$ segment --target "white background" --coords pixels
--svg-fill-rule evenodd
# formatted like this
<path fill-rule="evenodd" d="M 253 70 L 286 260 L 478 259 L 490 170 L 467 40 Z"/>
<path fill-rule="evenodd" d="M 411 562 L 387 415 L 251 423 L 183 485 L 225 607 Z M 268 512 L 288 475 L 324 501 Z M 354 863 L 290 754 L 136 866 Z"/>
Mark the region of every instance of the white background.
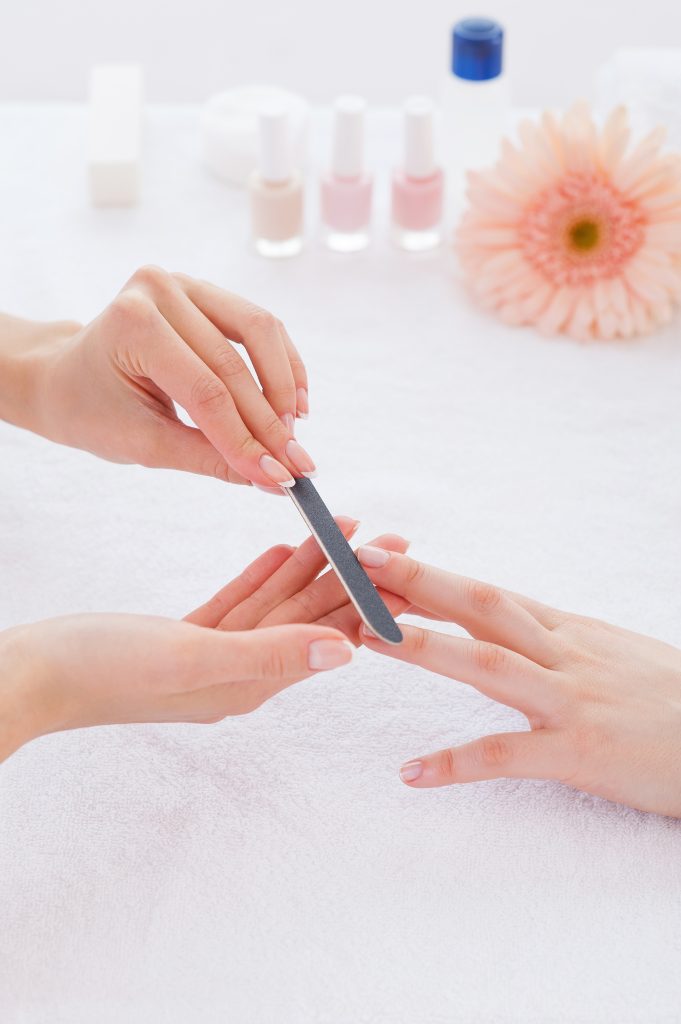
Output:
<path fill-rule="evenodd" d="M 644 7 L 629 0 L 501 0 L 483 5 L 432 0 L 411 3 L 404 0 L 278 0 L 119 0 L 107 4 L 98 0 L 3 0 L 0 24 L 0 99 L 80 99 L 86 96 L 89 65 L 103 60 L 135 60 L 145 64 L 150 100 L 198 100 L 229 85 L 266 81 L 294 88 L 316 102 L 328 102 L 338 91 L 360 91 L 375 103 L 393 103 L 413 91 L 435 92 L 446 63 L 448 28 L 457 18 L 474 13 L 497 17 L 507 28 L 509 68 L 518 105 L 565 104 L 578 95 L 590 95 L 596 69 L 620 46 L 678 45 L 681 40 L 681 5 L 667 0 L 648 0 Z"/>

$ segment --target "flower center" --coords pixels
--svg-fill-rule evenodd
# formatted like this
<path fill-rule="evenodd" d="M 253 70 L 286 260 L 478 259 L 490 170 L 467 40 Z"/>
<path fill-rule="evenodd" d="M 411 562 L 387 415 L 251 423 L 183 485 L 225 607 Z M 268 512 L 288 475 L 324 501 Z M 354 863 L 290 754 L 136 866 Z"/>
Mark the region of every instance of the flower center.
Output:
<path fill-rule="evenodd" d="M 599 226 L 594 220 L 579 220 L 570 227 L 569 232 L 570 240 L 575 249 L 582 251 L 588 251 L 594 248 L 598 244 L 600 232 L 599 231 Z"/>
<path fill-rule="evenodd" d="M 547 189 L 525 209 L 519 230 L 519 242 L 523 253 L 530 263 L 555 285 L 577 285 L 617 275 L 643 242 L 646 219 L 639 205 L 627 199 L 600 174 L 574 172 L 567 175 L 557 184 Z"/>

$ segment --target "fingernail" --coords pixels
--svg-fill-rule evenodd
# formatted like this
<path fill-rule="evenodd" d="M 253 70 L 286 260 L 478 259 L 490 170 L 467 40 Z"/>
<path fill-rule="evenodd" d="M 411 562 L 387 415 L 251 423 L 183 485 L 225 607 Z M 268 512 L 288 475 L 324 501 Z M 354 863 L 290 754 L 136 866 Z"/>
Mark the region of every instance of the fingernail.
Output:
<path fill-rule="evenodd" d="M 297 406 L 297 416 L 302 419 L 307 419 L 309 414 L 309 399 L 307 390 L 303 388 L 298 388 L 296 392 Z"/>
<path fill-rule="evenodd" d="M 362 635 L 371 639 L 377 639 L 375 634 L 371 631 L 365 623 L 362 623 L 360 629 Z"/>
<path fill-rule="evenodd" d="M 357 557 L 362 564 L 368 567 L 380 567 L 385 565 L 390 557 L 390 553 L 382 549 L 367 545 L 359 548 L 357 552 Z"/>
<path fill-rule="evenodd" d="M 304 476 L 309 478 L 316 475 L 316 467 L 314 461 L 300 444 L 293 439 L 287 442 L 285 449 L 287 456 Z"/>
<path fill-rule="evenodd" d="M 282 486 L 290 487 L 294 485 L 295 481 L 286 468 L 270 455 L 264 454 L 259 461 L 260 468 L 273 482 Z"/>
<path fill-rule="evenodd" d="M 347 641 L 330 639 L 324 639 L 311 642 L 308 649 L 308 667 L 313 670 L 329 670 L 347 664 L 353 660 L 355 655 L 355 647 Z"/>
<path fill-rule="evenodd" d="M 417 759 L 404 763 L 400 769 L 400 776 L 403 782 L 410 782 L 419 778 L 423 772 L 423 763 Z"/>
<path fill-rule="evenodd" d="M 252 486 L 256 489 L 269 494 L 279 495 L 280 496 L 284 494 L 283 488 L 279 487 L 268 487 L 257 483 L 253 483 Z"/>
<path fill-rule="evenodd" d="M 336 522 L 346 539 L 350 539 L 356 532 L 360 525 L 360 521 L 348 516 L 341 515 L 334 517 Z"/>
<path fill-rule="evenodd" d="M 292 437 L 295 433 L 295 419 L 292 413 L 283 413 L 280 418 L 288 431 Z"/>

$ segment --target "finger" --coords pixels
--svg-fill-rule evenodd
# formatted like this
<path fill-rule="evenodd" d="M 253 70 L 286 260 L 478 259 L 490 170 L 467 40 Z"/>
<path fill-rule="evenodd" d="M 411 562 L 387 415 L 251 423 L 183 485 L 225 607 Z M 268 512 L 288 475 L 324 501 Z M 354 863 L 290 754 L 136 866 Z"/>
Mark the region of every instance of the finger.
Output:
<path fill-rule="evenodd" d="M 332 630 L 310 625 L 290 625 L 265 630 L 231 633 L 191 626 L 186 628 L 195 631 L 184 636 L 182 647 L 186 677 L 184 690 L 169 696 L 166 715 L 170 720 L 215 721 L 229 715 L 241 714 L 254 710 L 270 697 L 296 682 L 321 672 L 347 665 L 353 660 L 354 648 L 342 635 Z"/>
<path fill-rule="evenodd" d="M 309 414 L 309 389 L 307 372 L 302 359 L 283 324 L 282 323 L 283 340 L 287 351 L 296 389 L 296 414 L 298 418 L 307 419 Z"/>
<path fill-rule="evenodd" d="M 279 545 L 269 549 L 252 562 L 241 574 L 224 587 L 207 602 L 186 616 L 185 621 L 207 627 L 214 628 L 232 609 L 252 595 L 263 583 L 279 569 L 295 550 L 292 546 Z"/>
<path fill-rule="evenodd" d="M 348 601 L 346 604 L 320 618 L 317 623 L 342 631 L 356 647 L 365 643 L 364 624 L 353 605 Z M 378 592 L 394 618 L 408 610 L 408 602 L 377 587 Z"/>
<path fill-rule="evenodd" d="M 447 749 L 406 762 L 399 771 L 402 781 L 414 788 L 427 788 L 506 777 L 518 778 L 559 779 L 566 774 L 565 752 L 558 734 L 550 730 L 539 729 L 535 731 L 491 735 L 451 749 Z"/>
<path fill-rule="evenodd" d="M 349 601 L 345 590 L 334 570 L 329 570 L 280 604 L 265 616 L 259 626 L 266 626 L 297 622 L 315 622 L 334 611 L 339 610 L 347 605 L 354 612 L 357 628 L 359 624 L 359 615 Z M 376 538 L 371 542 L 374 546 L 402 552 L 407 550 L 410 543 L 398 535 L 388 534 Z"/>
<path fill-rule="evenodd" d="M 448 620 L 457 622 L 474 637 L 496 643 L 548 665 L 556 661 L 556 639 L 532 615 L 499 589 L 489 584 L 459 576 L 414 560 L 405 555 L 374 552 L 369 546 L 358 549 L 358 557 L 367 570 L 372 580 L 383 588 L 404 598 L 412 605 L 426 609 Z"/>
<path fill-rule="evenodd" d="M 143 348 L 136 355 L 135 366 L 130 368 L 131 373 L 148 377 L 171 398 L 185 409 L 202 432 L 230 466 L 243 477 L 267 487 L 275 484 L 291 486 L 294 481 L 290 471 L 270 455 L 247 429 L 226 386 L 169 325 L 158 309 L 141 295 L 137 298 L 129 295 L 127 301 L 148 303 L 145 313 L 146 328 Z"/>
<path fill-rule="evenodd" d="M 234 631 L 253 629 L 258 626 L 271 611 L 294 594 L 305 588 L 319 573 L 326 564 L 327 560 L 314 538 L 310 537 L 292 553 L 288 560 L 254 593 L 226 616 L 219 625 L 220 629 Z M 337 517 L 336 522 L 346 538 L 351 537 L 360 525 L 357 521 L 348 517 Z"/>
<path fill-rule="evenodd" d="M 249 485 L 250 481 L 234 470 L 216 450 L 200 430 L 188 426 L 178 421 L 169 420 L 158 424 L 156 436 L 152 441 L 152 450 L 142 464 L 159 468 L 170 468 L 213 477 L 234 484 Z M 284 494 L 281 488 L 276 488 L 277 494 Z"/>
<path fill-rule="evenodd" d="M 273 348 L 270 357 L 274 368 L 278 358 L 284 363 L 290 380 L 291 408 L 281 410 L 262 393 L 244 360 L 219 329 L 186 294 L 175 276 L 152 266 L 136 272 L 130 283 L 149 294 L 163 316 L 177 334 L 219 378 L 228 390 L 245 425 L 254 438 L 293 475 L 313 475 L 316 466 L 307 452 L 293 439 L 295 403 L 295 391 L 287 354 L 283 341 L 279 339 L 278 348 Z M 222 293 L 229 302 L 244 305 L 245 300 Z M 289 416 L 285 424 L 282 418 L 283 412 Z"/>
<path fill-rule="evenodd" d="M 402 626 L 403 640 L 399 645 L 386 644 L 363 629 L 363 641 L 368 648 L 406 662 L 419 665 L 434 672 L 471 685 L 490 698 L 517 709 L 528 715 L 546 715 L 552 713 L 564 699 L 564 689 L 561 676 L 510 650 L 492 643 L 447 635 L 413 626 Z"/>
<path fill-rule="evenodd" d="M 248 353 L 263 389 L 265 397 L 279 417 L 287 414 L 296 416 L 296 386 L 289 353 L 284 338 L 285 330 L 278 319 L 266 310 L 243 298 L 202 280 L 194 279 L 181 274 L 174 276 L 193 303 L 225 336 L 243 345 Z"/>

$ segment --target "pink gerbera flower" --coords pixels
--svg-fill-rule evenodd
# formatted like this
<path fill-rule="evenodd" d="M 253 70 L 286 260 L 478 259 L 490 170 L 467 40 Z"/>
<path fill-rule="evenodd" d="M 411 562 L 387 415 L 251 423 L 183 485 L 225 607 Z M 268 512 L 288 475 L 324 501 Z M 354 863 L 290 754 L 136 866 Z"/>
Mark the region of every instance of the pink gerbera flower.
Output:
<path fill-rule="evenodd" d="M 681 155 L 660 153 L 665 131 L 658 128 L 631 149 L 626 110 L 616 108 L 599 131 L 585 103 L 578 103 L 560 119 L 546 112 L 538 125 L 527 120 L 520 123 L 518 145 L 504 139 L 500 159 L 492 169 L 468 173 L 470 204 L 456 233 L 456 245 L 465 274 L 478 298 L 512 324 L 536 324 L 544 334 L 564 332 L 580 339 L 625 337 L 648 331 L 672 318 L 673 307 L 681 301 Z"/>

